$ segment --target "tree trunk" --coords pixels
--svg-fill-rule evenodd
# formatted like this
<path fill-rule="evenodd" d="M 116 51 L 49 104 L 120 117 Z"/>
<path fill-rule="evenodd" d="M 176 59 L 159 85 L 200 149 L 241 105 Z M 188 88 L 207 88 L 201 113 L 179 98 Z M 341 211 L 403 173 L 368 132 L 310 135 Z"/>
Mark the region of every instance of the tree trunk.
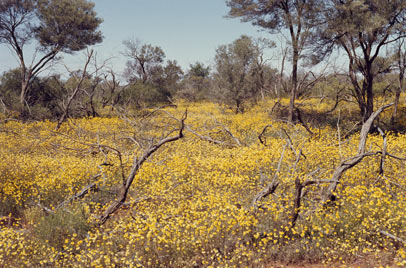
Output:
<path fill-rule="evenodd" d="M 393 124 L 397 121 L 396 120 L 398 109 L 399 102 L 401 93 L 403 86 L 403 74 L 401 73 L 400 72 L 398 82 L 398 86 L 396 90 L 395 98 L 394 103 L 394 108 L 393 113 L 391 117 L 391 124 Z"/>
<path fill-rule="evenodd" d="M 241 112 L 241 101 L 238 99 L 236 99 L 236 109 L 235 113 L 237 114 Z"/>
<path fill-rule="evenodd" d="M 26 113 L 28 110 L 28 114 L 32 114 L 31 113 L 26 100 L 26 97 L 29 86 L 29 79 L 26 79 L 24 75 L 22 77 L 21 83 L 20 102 L 20 115 L 24 117 L 27 115 Z M 27 105 L 27 110 L 26 108 Z"/>
<path fill-rule="evenodd" d="M 374 105 L 373 100 L 374 102 L 373 83 L 374 76 L 372 73 L 372 63 L 367 63 L 366 66 L 366 76 L 364 79 L 366 80 L 366 84 L 362 85 L 366 87 L 365 91 L 363 92 L 366 92 L 366 110 L 364 115 L 363 116 L 363 122 L 366 122 L 371 115 L 374 111 Z"/>
<path fill-rule="evenodd" d="M 292 81 L 290 95 L 289 112 L 288 116 L 288 120 L 289 122 L 293 122 L 294 120 L 295 102 L 297 91 L 297 77 L 298 65 L 299 53 L 297 49 L 298 48 L 293 48 L 293 54 L 292 73 Z"/>
<path fill-rule="evenodd" d="M 94 89 L 89 98 L 89 100 L 91 111 L 92 117 L 97 117 L 99 116 L 94 106 L 94 100 L 93 102 L 94 96 Z"/>
<path fill-rule="evenodd" d="M 22 80 L 21 83 L 20 101 L 20 103 L 23 105 L 25 105 L 25 98 L 28 87 L 28 81 L 26 81 Z"/>

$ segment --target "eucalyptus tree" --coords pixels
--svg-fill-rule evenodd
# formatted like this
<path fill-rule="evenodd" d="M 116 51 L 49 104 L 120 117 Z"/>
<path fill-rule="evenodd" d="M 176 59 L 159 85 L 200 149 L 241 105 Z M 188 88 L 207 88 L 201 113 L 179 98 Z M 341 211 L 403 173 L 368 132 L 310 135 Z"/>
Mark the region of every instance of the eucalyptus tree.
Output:
<path fill-rule="evenodd" d="M 222 45 L 217 48 L 215 59 L 215 66 L 214 79 L 219 91 L 220 97 L 227 102 L 234 105 L 237 113 L 243 111 L 243 104 L 245 100 L 255 97 L 263 87 L 265 75 L 258 76 L 258 73 L 267 71 L 266 67 L 267 65 L 261 59 L 263 47 L 258 46 L 258 42 L 247 36 L 243 35 L 232 43 L 227 45 Z"/>
<path fill-rule="evenodd" d="M 319 0 L 228 0 L 227 4 L 230 8 L 229 17 L 240 17 L 243 22 L 250 22 L 254 25 L 259 27 L 273 34 L 277 33 L 281 33 L 286 29 L 289 33 L 289 44 L 291 52 L 292 71 L 291 80 L 290 99 L 288 119 L 291 123 L 294 119 L 295 100 L 297 96 L 298 84 L 298 72 L 299 60 L 302 55 L 304 50 L 311 41 L 311 33 L 319 22 L 318 10 L 323 7 L 323 1 Z"/>
<path fill-rule="evenodd" d="M 165 54 L 163 50 L 158 46 L 154 46 L 150 44 L 144 44 L 139 40 L 126 40 L 122 43 L 126 46 L 124 54 L 128 59 L 126 64 L 125 75 L 129 82 L 140 82 L 144 84 L 151 82 L 156 72 L 160 72 L 165 58 Z"/>
<path fill-rule="evenodd" d="M 401 92 L 403 91 L 404 87 L 404 79 L 406 72 L 406 42 L 405 38 L 402 38 L 395 43 L 394 52 L 393 54 L 394 66 L 398 73 L 398 86 L 394 88 L 396 88 L 395 92 L 394 109 L 391 118 L 391 122 L 393 125 L 396 121 L 396 120 Z"/>
<path fill-rule="evenodd" d="M 0 43 L 5 43 L 18 58 L 21 75 L 20 103 L 24 106 L 30 85 L 35 77 L 57 58 L 57 54 L 64 53 L 70 54 L 102 41 L 102 35 L 98 28 L 102 21 L 97 15 L 94 9 L 94 3 L 84 0 L 2 0 L 0 3 Z M 33 41 L 36 42 L 36 50 L 31 60 L 27 60 L 24 48 Z"/>
<path fill-rule="evenodd" d="M 182 98 L 192 101 L 200 100 L 209 98 L 210 92 L 211 87 L 210 66 L 206 66 L 200 62 L 196 62 L 189 65 L 189 67 L 185 74 L 183 78 L 182 85 L 181 89 L 177 92 L 176 96 Z"/>
<path fill-rule="evenodd" d="M 176 60 L 168 60 L 166 64 L 163 69 L 163 72 L 161 80 L 163 81 L 162 86 L 163 90 L 165 91 L 172 96 L 176 94 L 176 93 L 180 88 L 181 87 L 180 83 L 184 75 L 184 73 L 181 67 Z"/>
<path fill-rule="evenodd" d="M 331 53 L 335 48 L 343 50 L 348 58 L 348 71 L 349 77 L 353 86 L 352 93 L 358 104 L 363 123 L 370 117 L 374 110 L 374 93 L 373 86 L 379 59 L 384 50 L 384 47 L 404 37 L 406 30 L 406 0 L 401 0 L 327 0 L 324 11 L 319 15 L 324 17 L 325 23 L 317 26 L 317 32 L 318 40 L 315 50 L 318 61 Z"/>
<path fill-rule="evenodd" d="M 204 66 L 204 64 L 200 62 L 195 62 L 197 63 L 191 64 L 189 65 L 189 69 L 186 76 L 187 82 L 191 84 L 193 88 L 195 88 L 198 93 L 202 92 L 205 88 L 207 88 L 209 84 L 210 66 Z"/>

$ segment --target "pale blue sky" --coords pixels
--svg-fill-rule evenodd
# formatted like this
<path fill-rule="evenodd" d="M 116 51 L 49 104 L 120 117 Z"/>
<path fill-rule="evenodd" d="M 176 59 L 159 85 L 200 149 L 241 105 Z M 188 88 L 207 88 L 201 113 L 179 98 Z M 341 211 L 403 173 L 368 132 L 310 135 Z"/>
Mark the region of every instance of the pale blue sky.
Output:
<path fill-rule="evenodd" d="M 104 36 L 104 41 L 95 47 L 99 57 L 103 59 L 114 57 L 110 62 L 116 72 L 122 72 L 126 61 L 121 52 L 125 50 L 122 41 L 128 39 L 139 39 L 145 43 L 149 43 L 162 48 L 166 55 L 166 59 L 177 60 L 184 70 L 188 68 L 189 64 L 199 61 L 208 65 L 213 63 L 216 48 L 220 45 L 230 43 L 243 34 L 254 36 L 259 36 L 271 38 L 271 35 L 265 32 L 258 32 L 259 28 L 253 26 L 249 23 L 241 23 L 239 19 L 229 19 L 224 17 L 229 12 L 224 0 L 95 0 L 97 15 L 105 20 L 100 28 Z M 17 66 L 17 62 L 6 45 L 0 45 L 0 73 Z M 79 67 L 84 58 L 81 51 L 74 56 L 64 56 L 64 63 L 73 69 Z M 29 49 L 26 56 L 31 56 Z"/>

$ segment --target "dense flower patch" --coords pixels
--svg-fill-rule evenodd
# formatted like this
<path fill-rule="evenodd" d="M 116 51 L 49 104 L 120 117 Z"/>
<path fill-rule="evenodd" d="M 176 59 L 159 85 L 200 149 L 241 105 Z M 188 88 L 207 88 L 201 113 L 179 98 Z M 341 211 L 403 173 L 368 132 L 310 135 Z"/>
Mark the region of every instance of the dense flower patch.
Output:
<path fill-rule="evenodd" d="M 21 267 L 259 267 L 275 260 L 284 262 L 351 263 L 362 258 L 377 267 L 381 265 L 406 266 L 406 196 L 405 161 L 386 157 L 383 174 L 379 174 L 380 154 L 371 155 L 343 175 L 336 192 L 336 201 L 327 205 L 322 203 L 321 196 L 336 167 L 345 159 L 357 154 L 359 135 L 355 133 L 347 138 L 338 135 L 336 125 L 327 125 L 311 128 L 313 136 L 300 125 L 293 125 L 273 119 L 270 114 L 274 102 L 263 102 L 243 114 L 235 114 L 223 107 L 210 103 L 189 105 L 185 103 L 160 111 L 125 117 L 75 119 L 68 122 L 56 133 L 54 122 L 23 123 L 11 121 L 0 124 L 0 211 L 3 218 L 0 234 L 0 266 Z M 97 225 L 98 217 L 115 198 L 119 185 L 137 156 L 151 143 L 171 133 L 178 123 L 168 113 L 179 118 L 187 107 L 188 113 L 186 135 L 183 139 L 166 145 L 159 150 L 142 166 L 133 183 L 126 204 L 102 226 Z M 406 135 L 387 133 L 388 153 L 402 157 L 406 156 Z M 299 216 L 292 228 L 296 184 L 311 179 L 321 181 L 307 187 L 302 194 Z M 276 177 L 279 182 L 276 191 L 253 206 L 253 198 Z M 366 149 L 373 152 L 382 150 L 382 136 L 369 134 Z M 64 202 L 93 182 L 96 186 L 89 193 L 71 201 Z M 267 125 L 271 125 L 263 134 L 263 144 L 257 137 Z M 320 113 L 330 108 L 324 103 L 317 108 Z M 311 102 L 303 104 L 303 109 L 314 109 Z M 341 114 L 350 111 L 351 107 L 342 107 Z"/>

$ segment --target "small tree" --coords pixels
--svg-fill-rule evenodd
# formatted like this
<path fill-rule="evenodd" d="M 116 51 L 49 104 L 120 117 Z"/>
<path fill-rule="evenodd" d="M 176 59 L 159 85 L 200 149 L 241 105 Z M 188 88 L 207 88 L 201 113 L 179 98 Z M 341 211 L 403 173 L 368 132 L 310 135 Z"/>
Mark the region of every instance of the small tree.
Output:
<path fill-rule="evenodd" d="M 154 79 L 153 84 L 157 87 L 159 92 L 167 98 L 172 96 L 179 90 L 180 86 L 180 82 L 183 76 L 183 70 L 178 64 L 176 60 L 168 60 L 165 66 L 161 70 L 161 72 L 156 72 L 154 75 Z"/>
<path fill-rule="evenodd" d="M 27 97 L 26 102 L 30 110 L 31 116 L 36 119 L 52 118 L 59 115 L 61 111 L 58 106 L 58 103 L 63 95 L 63 90 L 60 85 L 61 81 L 59 76 L 53 76 L 51 77 L 43 78 L 37 77 L 32 80 L 31 85 L 31 94 Z M 19 69 L 13 69 L 0 76 L 0 106 L 3 106 L 3 110 L 8 111 L 12 111 L 21 110 L 21 105 L 19 101 L 19 93 L 21 78 L 21 73 Z"/>
<path fill-rule="evenodd" d="M 187 74 L 187 78 L 188 80 L 197 91 L 197 92 L 201 92 L 207 85 L 207 81 L 209 77 L 210 73 L 210 66 L 205 67 L 203 63 L 197 62 L 193 64 L 190 64 L 189 69 Z"/>
<path fill-rule="evenodd" d="M 21 76 L 21 87 L 19 99 L 22 105 L 26 104 L 26 96 L 33 79 L 47 66 L 54 61 L 59 53 L 66 53 L 70 54 L 102 41 L 102 35 L 98 28 L 102 20 L 97 17 L 93 9 L 94 4 L 86 0 L 4 0 L 0 2 L 0 43 L 6 43 L 16 55 L 19 61 Z M 33 40 L 37 41 L 36 51 L 30 65 L 28 64 L 24 51 L 24 46 Z M 36 61 L 36 54 L 43 55 Z"/>
<path fill-rule="evenodd" d="M 124 97 L 128 99 L 128 101 L 134 103 L 139 107 L 143 103 L 167 102 L 170 97 L 179 89 L 179 82 L 183 75 L 183 71 L 176 61 L 168 60 L 165 66 L 165 54 L 160 47 L 149 44 L 143 44 L 138 40 L 128 40 L 123 42 L 126 47 L 125 53 L 123 54 L 129 58 L 126 65 L 125 74 L 124 74 L 129 84 L 129 86 L 124 93 Z"/>
<path fill-rule="evenodd" d="M 231 44 L 221 46 L 217 49 L 215 58 L 216 66 L 216 71 L 214 74 L 214 78 L 219 89 L 219 93 L 224 100 L 235 105 L 236 113 L 243 111 L 243 102 L 247 99 L 254 97 L 262 86 L 257 84 L 259 80 L 256 76 L 258 72 L 259 61 L 258 60 L 260 50 L 256 43 L 248 36 L 242 36 Z M 261 66 L 261 70 L 265 67 Z"/>
<path fill-rule="evenodd" d="M 189 65 L 189 69 L 184 77 L 182 89 L 178 92 L 177 96 L 191 100 L 195 101 L 201 99 L 208 98 L 208 90 L 210 86 L 210 66 L 204 66 L 204 64 L 200 62 L 197 62 Z"/>
<path fill-rule="evenodd" d="M 141 82 L 144 84 L 151 82 L 155 73 L 160 72 L 165 58 L 165 54 L 161 48 L 157 46 L 153 46 L 150 44 L 142 44 L 140 40 L 127 40 L 122 43 L 126 46 L 126 49 L 124 55 L 129 58 L 126 64 L 125 75 L 129 82 Z"/>
<path fill-rule="evenodd" d="M 300 57 L 305 49 L 312 40 L 310 39 L 313 26 L 319 22 L 318 10 L 322 7 L 323 1 L 319 0 L 230 0 L 226 2 L 230 8 L 229 17 L 241 17 L 243 22 L 252 22 L 253 25 L 258 26 L 272 33 L 279 33 L 283 30 L 288 30 L 290 38 L 289 41 L 291 53 L 292 69 L 290 92 L 290 99 L 288 120 L 292 123 L 295 109 L 294 104 L 297 96 L 298 82 L 298 66 Z"/>

